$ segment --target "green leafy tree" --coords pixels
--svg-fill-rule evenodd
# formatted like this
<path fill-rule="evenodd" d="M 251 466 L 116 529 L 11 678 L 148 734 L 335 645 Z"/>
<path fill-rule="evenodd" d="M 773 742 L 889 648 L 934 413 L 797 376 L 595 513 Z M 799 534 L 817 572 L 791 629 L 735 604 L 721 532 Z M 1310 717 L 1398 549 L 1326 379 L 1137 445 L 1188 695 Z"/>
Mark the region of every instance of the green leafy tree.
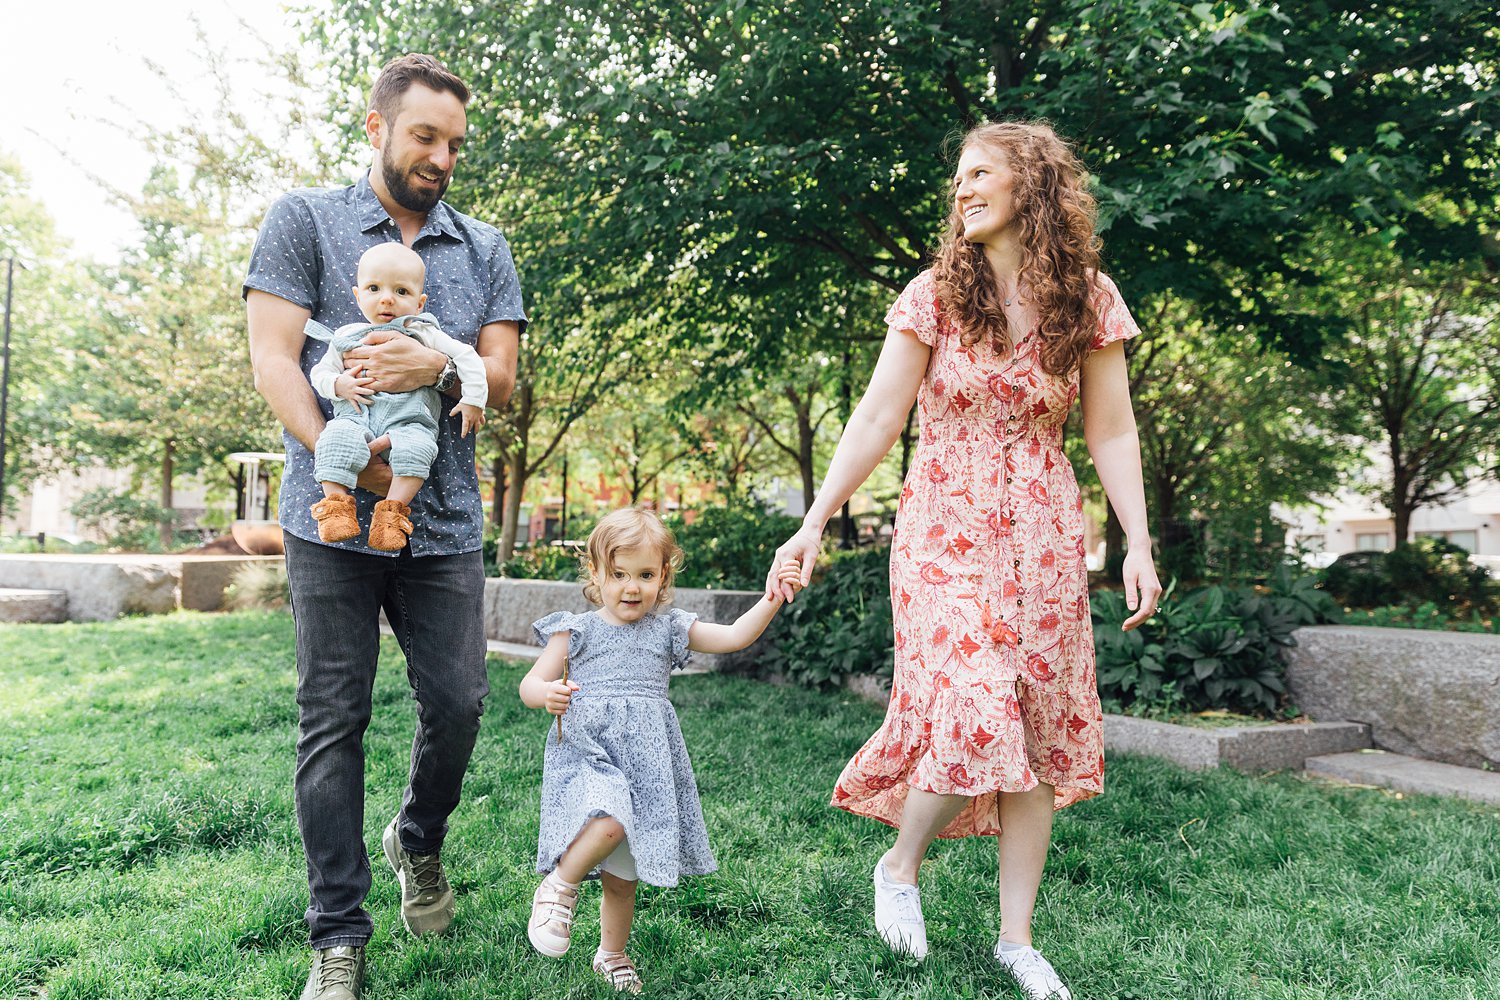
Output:
<path fill-rule="evenodd" d="M 1473 252 L 1496 211 L 1495 77 L 1500 45 L 1491 4 L 1478 0 L 1384 5 L 1243 3 L 1096 3 L 1072 0 L 1026 4 L 838 2 L 531 0 L 492 6 L 410 5 L 395 9 L 340 0 L 313 18 L 312 35 L 340 54 L 350 83 L 392 53 L 415 47 L 435 51 L 482 95 L 470 113 L 476 132 L 463 196 L 514 226 L 533 283 L 577 260 L 599 271 L 643 264 L 637 286 L 648 297 L 689 275 L 699 294 L 672 321 L 677 331 L 708 324 L 744 330 L 756 321 L 739 303 L 815 286 L 836 270 L 844 284 L 898 289 L 924 265 L 947 206 L 944 140 L 954 129 L 987 117 L 1044 117 L 1075 138 L 1094 172 L 1113 266 L 1131 300 L 1163 287 L 1196 301 L 1208 323 L 1240 325 L 1302 358 L 1314 356 L 1326 328 L 1315 317 L 1281 309 L 1260 290 L 1289 273 L 1301 243 L 1327 212 L 1391 233 L 1415 256 Z M 1435 192 L 1474 211 L 1458 219 L 1423 214 L 1421 197 Z M 524 253 L 528 242 L 546 230 L 566 235 L 548 261 Z"/>

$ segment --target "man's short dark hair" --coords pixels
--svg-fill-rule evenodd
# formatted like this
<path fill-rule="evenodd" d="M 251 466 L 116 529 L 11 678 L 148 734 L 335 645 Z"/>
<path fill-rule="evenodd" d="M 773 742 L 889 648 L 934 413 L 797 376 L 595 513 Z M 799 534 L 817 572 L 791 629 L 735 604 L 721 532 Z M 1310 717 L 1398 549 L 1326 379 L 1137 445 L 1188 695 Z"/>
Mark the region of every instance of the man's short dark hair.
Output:
<path fill-rule="evenodd" d="M 438 92 L 447 92 L 455 95 L 464 105 L 470 100 L 470 90 L 460 78 L 449 71 L 431 55 L 412 53 L 391 60 L 383 67 L 371 92 L 370 105 L 388 124 L 393 124 L 400 109 L 402 96 L 415 82 Z"/>

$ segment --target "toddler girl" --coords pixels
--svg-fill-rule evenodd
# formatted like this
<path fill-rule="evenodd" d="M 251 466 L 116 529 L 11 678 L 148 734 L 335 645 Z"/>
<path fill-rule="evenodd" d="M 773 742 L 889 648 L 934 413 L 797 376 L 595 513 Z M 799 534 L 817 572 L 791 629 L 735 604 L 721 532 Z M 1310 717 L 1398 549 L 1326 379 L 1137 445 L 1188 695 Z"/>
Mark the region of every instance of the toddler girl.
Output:
<path fill-rule="evenodd" d="M 690 652 L 726 653 L 746 648 L 759 637 L 780 607 L 781 597 L 762 600 L 730 626 L 699 622 L 695 614 L 666 608 L 682 555 L 671 532 L 648 510 L 633 508 L 613 512 L 598 523 L 587 540 L 585 597 L 598 609 L 584 614 L 554 612 L 533 624 L 538 642 L 547 648 L 519 686 L 523 703 L 561 717 L 549 730 L 544 759 L 538 870 L 547 876 L 536 890 L 527 935 L 541 954 L 558 958 L 568 950 L 581 881 L 597 875 L 602 883 L 601 938 L 592 966 L 618 990 L 640 993 L 641 979 L 624 951 L 631 927 L 638 881 L 673 887 L 681 876 L 715 872 L 691 765 L 673 707 L 667 699 L 669 672 L 687 663 Z M 800 563 L 788 562 L 779 577 L 793 587 L 800 585 Z"/>

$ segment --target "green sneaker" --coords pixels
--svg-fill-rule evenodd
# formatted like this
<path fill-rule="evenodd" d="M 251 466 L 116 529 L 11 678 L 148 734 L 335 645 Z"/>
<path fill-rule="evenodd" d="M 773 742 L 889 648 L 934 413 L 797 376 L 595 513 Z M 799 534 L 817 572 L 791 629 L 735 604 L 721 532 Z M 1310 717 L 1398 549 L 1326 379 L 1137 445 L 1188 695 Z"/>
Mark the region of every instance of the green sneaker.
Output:
<path fill-rule="evenodd" d="M 405 851 L 400 842 L 397 827 L 398 818 L 392 820 L 384 832 L 382 842 L 385 856 L 397 876 L 402 895 L 401 910 L 403 922 L 409 932 L 418 936 L 441 933 L 449 927 L 454 917 L 455 905 L 454 894 L 447 880 L 439 855 L 414 855 Z"/>
<path fill-rule="evenodd" d="M 315 950 L 312 967 L 300 1000 L 359 1000 L 365 967 L 365 949 L 361 946 L 338 946 Z"/>

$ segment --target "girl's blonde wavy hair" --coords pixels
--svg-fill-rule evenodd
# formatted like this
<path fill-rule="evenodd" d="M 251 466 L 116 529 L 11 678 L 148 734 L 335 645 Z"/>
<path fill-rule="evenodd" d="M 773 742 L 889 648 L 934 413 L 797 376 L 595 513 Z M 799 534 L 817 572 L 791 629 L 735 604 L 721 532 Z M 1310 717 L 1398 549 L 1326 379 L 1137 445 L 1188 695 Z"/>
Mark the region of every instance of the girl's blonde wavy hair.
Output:
<path fill-rule="evenodd" d="M 608 514 L 597 523 L 588 537 L 582 568 L 583 594 L 591 604 L 602 605 L 602 596 L 596 573 L 613 571 L 615 554 L 622 550 L 637 548 L 655 549 L 662 557 L 662 580 L 655 609 L 671 603 L 676 572 L 682 567 L 684 555 L 673 534 L 649 507 L 643 505 L 619 510 Z"/>
<path fill-rule="evenodd" d="M 1079 369 L 1088 353 L 1098 327 L 1095 280 L 1100 264 L 1100 241 L 1095 233 L 1096 203 L 1087 186 L 1087 174 L 1070 145 L 1045 122 L 987 122 L 968 131 L 962 138 L 958 154 L 976 145 L 999 152 L 1014 174 L 1012 222 L 1021 251 L 1018 281 L 1037 308 L 1042 369 L 1052 375 L 1066 377 Z M 982 245 L 965 241 L 962 216 L 955 201 L 932 268 L 938 302 L 960 329 L 962 345 L 970 348 L 986 336 L 1002 356 L 1011 349 L 1012 341 L 999 290 Z"/>

